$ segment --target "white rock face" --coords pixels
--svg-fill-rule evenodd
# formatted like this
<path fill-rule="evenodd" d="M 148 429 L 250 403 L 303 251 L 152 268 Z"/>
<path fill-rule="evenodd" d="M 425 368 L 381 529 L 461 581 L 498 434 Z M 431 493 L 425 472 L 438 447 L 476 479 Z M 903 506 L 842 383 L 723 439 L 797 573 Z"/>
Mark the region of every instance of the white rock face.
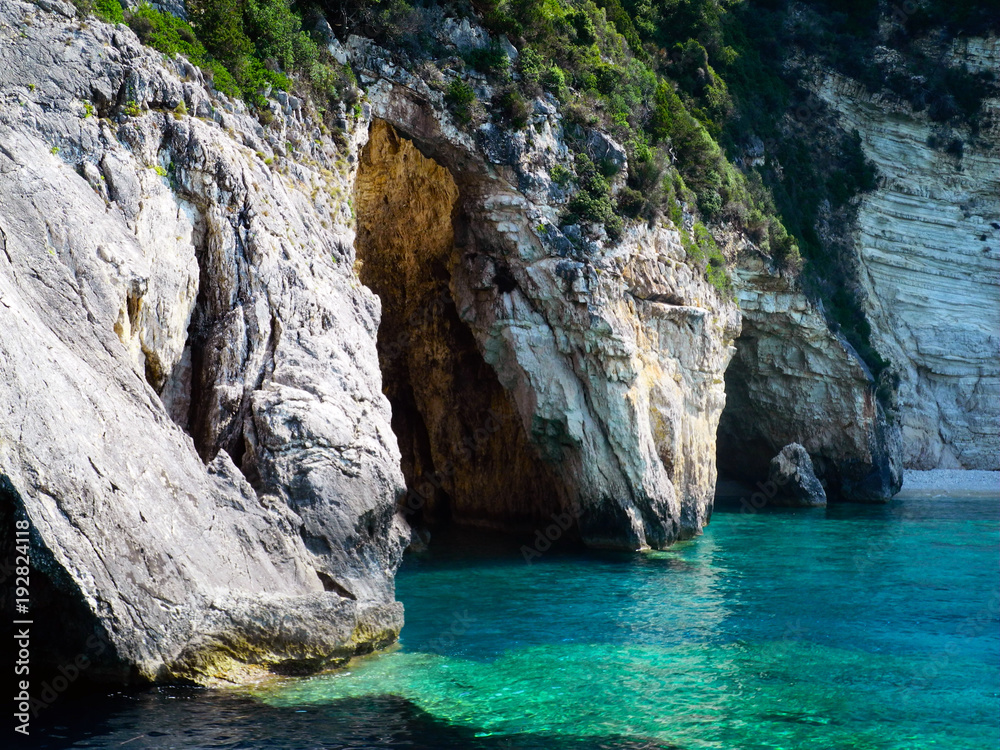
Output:
<path fill-rule="evenodd" d="M 595 546 L 661 547 L 698 533 L 710 515 L 715 486 L 715 434 L 725 400 L 723 374 L 733 352 L 732 343 L 740 328 L 736 305 L 720 297 L 703 278 L 684 263 L 684 253 L 675 230 L 638 228 L 606 255 L 586 263 L 553 257 L 532 233 L 521 206 L 492 204 L 491 213 L 498 225 L 503 221 L 519 230 L 510 247 L 524 263 L 509 266 L 519 286 L 508 293 L 474 287 L 460 275 L 453 286 L 462 318 L 469 323 L 505 389 L 512 395 L 525 426 L 543 454 L 555 460 L 566 501 L 584 506 L 580 520 L 582 537 Z"/>
<path fill-rule="evenodd" d="M 407 539 L 394 504 L 404 485 L 374 344 L 379 302 L 355 277 L 347 191 L 354 173 L 330 138 L 280 110 L 268 134 L 239 104 L 212 97 L 191 65 L 144 49 L 129 29 L 75 19 L 70 5 L 53 14 L 23 1 L 0 4 L 0 453 L 0 543 L 6 556 L 15 517 L 32 528 L 33 612 L 40 624 L 36 667 L 71 662 L 94 634 L 109 644 L 86 676 L 116 681 L 239 680 L 271 668 L 319 668 L 392 641 L 402 625 L 402 607 L 394 600 L 393 575 Z M 311 164 L 341 165 L 336 172 L 286 159 L 286 140 Z M 368 135 L 366 122 L 348 133 L 350 152 Z"/>
<path fill-rule="evenodd" d="M 864 198 L 860 207 L 856 241 L 866 285 L 874 343 L 901 373 L 900 403 L 906 466 L 917 469 L 951 468 L 996 469 L 1000 466 L 1000 281 L 1000 202 L 1000 133 L 995 116 L 978 136 L 956 131 L 965 143 L 961 159 L 926 144 L 936 129 L 923 115 L 912 113 L 908 106 L 872 96 L 851 80 L 829 76 L 817 88 L 817 93 L 840 114 L 843 127 L 860 131 L 865 154 L 876 164 L 882 177 L 878 189 Z M 955 57 L 975 68 L 996 68 L 1000 47 L 996 39 L 977 39 L 956 44 Z M 984 106 L 1000 114 L 1000 101 L 988 100 Z"/>

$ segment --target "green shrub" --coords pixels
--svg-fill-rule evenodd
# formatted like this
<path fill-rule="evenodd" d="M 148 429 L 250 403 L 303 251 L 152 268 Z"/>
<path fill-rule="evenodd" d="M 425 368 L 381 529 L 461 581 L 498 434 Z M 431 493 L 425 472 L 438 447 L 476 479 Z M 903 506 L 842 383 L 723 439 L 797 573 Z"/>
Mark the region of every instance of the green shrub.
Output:
<path fill-rule="evenodd" d="M 622 207 L 623 213 L 631 216 L 630 211 L 635 210 L 634 218 L 640 216 L 651 221 L 665 204 L 665 178 L 668 171 L 668 156 L 663 149 L 653 149 L 643 143 L 633 147 L 633 156 L 629 163 L 628 187 L 641 197 L 643 203 L 636 209 Z"/>
<path fill-rule="evenodd" d="M 517 63 L 518 70 L 525 82 L 529 84 L 540 84 L 542 81 L 542 76 L 546 69 L 544 64 L 545 60 L 538 52 L 530 48 L 526 48 L 520 54 Z"/>
<path fill-rule="evenodd" d="M 494 100 L 501 119 L 514 129 L 519 130 L 526 126 L 529 115 L 529 111 L 527 103 L 516 86 L 508 85 L 499 90 Z"/>
<path fill-rule="evenodd" d="M 672 191 L 670 195 L 667 199 L 667 212 L 670 219 L 674 226 L 680 231 L 683 227 L 683 211 Z"/>
<path fill-rule="evenodd" d="M 464 55 L 467 63 L 477 71 L 505 79 L 509 77 L 510 67 L 510 61 L 503 49 L 498 44 L 493 44 L 487 47 L 472 49 Z"/>
<path fill-rule="evenodd" d="M 690 238 L 682 229 L 681 234 L 682 244 L 690 261 L 701 269 L 706 279 L 720 292 L 728 296 L 732 296 L 732 281 L 726 270 L 726 262 L 722 253 L 709 230 L 701 222 L 695 222 Z"/>
<path fill-rule="evenodd" d="M 331 102 L 342 101 L 349 105 L 355 105 L 357 101 L 356 77 L 349 66 L 319 61 L 313 61 L 306 71 L 306 77 L 314 92 Z"/>
<path fill-rule="evenodd" d="M 640 37 L 632 18 L 620 0 L 595 0 L 596 5 L 604 9 L 607 18 L 613 25 L 618 33 L 622 34 L 636 57 L 644 61 L 649 60 Z"/>
<path fill-rule="evenodd" d="M 124 14 L 122 6 L 118 0 L 94 0 L 94 13 L 97 17 L 106 22 L 115 24 L 124 22 Z"/>
<path fill-rule="evenodd" d="M 634 219 L 640 216 L 646 203 L 645 199 L 642 193 L 635 189 L 626 187 L 618 194 L 618 210 L 620 214 L 626 217 Z"/>
<path fill-rule="evenodd" d="M 253 42 L 256 56 L 262 61 L 273 60 L 284 70 L 306 70 L 319 59 L 319 47 L 302 28 L 302 20 L 289 6 L 288 0 L 242 0 L 244 33 Z"/>
<path fill-rule="evenodd" d="M 563 223 L 567 224 L 582 221 L 603 225 L 609 237 L 614 240 L 620 237 L 623 226 L 622 218 L 616 214 L 611 198 L 611 187 L 590 158 L 584 154 L 578 154 L 576 158 L 576 170 L 579 189 L 569 201 Z"/>
<path fill-rule="evenodd" d="M 291 30 L 301 28 L 301 19 L 291 11 L 286 0 L 187 0 L 188 14 L 200 40 L 211 55 L 225 66 L 237 83 L 244 99 L 259 106 L 264 105 L 260 92 L 269 87 L 288 88 L 288 77 L 279 71 L 282 65 L 289 69 L 308 66 L 315 57 L 317 47 L 304 35 Z"/>
<path fill-rule="evenodd" d="M 506 34 L 510 36 L 520 36 L 523 31 L 523 26 L 507 9 L 495 4 L 494 6 L 484 11 L 483 16 L 483 24 L 490 30 L 498 34 Z"/>
<path fill-rule="evenodd" d="M 302 19 L 292 8 L 289 0 L 188 0 L 187 7 L 190 23 L 152 9 L 146 2 L 127 16 L 128 23 L 144 43 L 168 55 L 181 54 L 206 71 L 218 90 L 231 96 L 238 96 L 262 108 L 265 103 L 260 92 L 274 88 L 286 90 L 291 87 L 290 73 L 300 73 L 302 81 L 316 92 L 330 99 L 343 98 L 353 87 L 352 81 L 323 58 L 328 57 L 303 29 Z"/>
<path fill-rule="evenodd" d="M 475 90 L 459 78 L 454 78 L 450 83 L 445 95 L 445 100 L 455 117 L 461 123 L 466 124 L 472 121 L 472 107 L 476 100 Z"/>
<path fill-rule="evenodd" d="M 570 23 L 575 33 L 575 42 L 581 45 L 589 45 L 594 44 L 597 40 L 597 31 L 593 20 L 590 15 L 583 10 L 572 11 L 567 15 L 567 19 Z"/>
<path fill-rule="evenodd" d="M 123 8 L 119 0 L 71 0 L 76 8 L 80 11 L 81 15 L 86 15 L 91 14 L 103 21 L 109 23 L 122 23 L 124 20 L 124 13 Z"/>
<path fill-rule="evenodd" d="M 128 15 L 128 24 L 143 43 L 171 57 L 177 54 L 183 55 L 196 65 L 205 70 L 216 89 L 228 95 L 236 97 L 241 95 L 241 91 L 232 75 L 220 62 L 212 57 L 197 37 L 191 25 L 175 16 L 154 10 L 145 2 Z"/>
<path fill-rule="evenodd" d="M 551 169 L 550 177 L 557 185 L 564 188 L 571 184 L 575 180 L 573 173 L 561 165 L 557 164 Z"/>
<path fill-rule="evenodd" d="M 565 99 L 567 95 L 567 87 L 565 74 L 559 66 L 553 64 L 543 71 L 541 77 L 541 82 L 545 88 L 561 100 Z"/>

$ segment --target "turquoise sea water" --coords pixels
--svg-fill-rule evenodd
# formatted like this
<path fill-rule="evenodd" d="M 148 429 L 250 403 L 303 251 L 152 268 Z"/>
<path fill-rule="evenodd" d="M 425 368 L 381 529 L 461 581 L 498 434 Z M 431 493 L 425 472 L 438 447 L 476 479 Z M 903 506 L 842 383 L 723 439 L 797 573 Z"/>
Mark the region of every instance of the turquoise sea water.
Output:
<path fill-rule="evenodd" d="M 397 649 L 360 660 L 343 672 L 277 683 L 245 692 L 165 691 L 108 699 L 81 724 L 68 717 L 53 732 L 78 747 L 167 747 L 266 748 L 736 748 L 982 749 L 1000 746 L 1000 561 L 997 498 L 908 498 L 881 507 L 849 506 L 745 514 L 720 508 L 703 536 L 667 551 L 637 555 L 551 552 L 526 565 L 516 544 L 491 538 L 438 539 L 427 554 L 408 557 L 398 577 L 397 594 L 406 607 L 406 626 Z"/>

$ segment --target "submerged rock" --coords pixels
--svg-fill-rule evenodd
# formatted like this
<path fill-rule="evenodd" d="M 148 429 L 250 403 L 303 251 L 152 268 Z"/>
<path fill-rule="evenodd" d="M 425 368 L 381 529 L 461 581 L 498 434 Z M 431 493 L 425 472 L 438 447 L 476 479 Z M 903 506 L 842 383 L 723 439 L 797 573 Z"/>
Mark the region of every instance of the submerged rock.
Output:
<path fill-rule="evenodd" d="M 825 490 L 814 472 L 812 461 L 804 447 L 795 442 L 784 447 L 779 454 L 771 460 L 768 479 L 778 488 L 775 497 L 768 502 L 774 505 L 783 505 L 809 507 L 825 506 L 827 502 Z"/>

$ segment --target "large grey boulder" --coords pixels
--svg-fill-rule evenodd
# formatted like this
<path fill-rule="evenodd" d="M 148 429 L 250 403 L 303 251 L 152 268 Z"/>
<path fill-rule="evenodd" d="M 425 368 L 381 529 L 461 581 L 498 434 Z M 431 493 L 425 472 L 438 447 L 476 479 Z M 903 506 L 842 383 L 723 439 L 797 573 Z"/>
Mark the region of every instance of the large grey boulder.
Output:
<path fill-rule="evenodd" d="M 125 682 L 243 680 L 258 672 L 318 669 L 395 640 L 402 623 L 402 607 L 394 599 L 393 576 L 408 534 L 394 508 L 403 484 L 375 349 L 380 301 L 355 278 L 347 192 L 353 175 L 348 164 L 337 173 L 285 160 L 286 140 L 312 164 L 333 164 L 340 154 L 333 140 L 278 112 L 268 133 L 241 105 L 212 94 L 193 67 L 143 48 L 129 29 L 44 12 L 36 5 L 17 1 L 0 4 L 0 465 L 0 554 L 6 560 L 16 518 L 31 528 L 33 670 L 90 657 L 86 677 Z M 353 150 L 368 131 L 363 126 L 349 133 Z"/>
<path fill-rule="evenodd" d="M 811 458 L 803 446 L 797 443 L 793 443 L 784 447 L 779 454 L 772 459 L 770 464 L 769 481 L 778 489 L 772 501 L 772 505 L 781 505 L 803 507 L 825 506 L 827 502 L 826 494 L 821 482 L 816 476 Z"/>

